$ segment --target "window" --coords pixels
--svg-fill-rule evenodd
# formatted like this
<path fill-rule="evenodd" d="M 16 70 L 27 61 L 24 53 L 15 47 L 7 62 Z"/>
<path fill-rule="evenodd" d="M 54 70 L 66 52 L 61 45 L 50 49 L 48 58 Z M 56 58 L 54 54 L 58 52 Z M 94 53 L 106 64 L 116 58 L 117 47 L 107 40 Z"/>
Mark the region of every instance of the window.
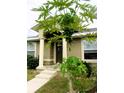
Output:
<path fill-rule="evenodd" d="M 84 59 L 97 59 L 97 42 L 95 41 L 89 42 L 84 40 L 83 42 L 84 46 Z"/>
<path fill-rule="evenodd" d="M 97 59 L 97 50 L 85 50 L 84 53 L 84 58 L 87 59 Z"/>
<path fill-rule="evenodd" d="M 34 42 L 28 42 L 27 45 L 27 55 L 31 55 L 34 56 L 35 51 L 35 47 Z"/>

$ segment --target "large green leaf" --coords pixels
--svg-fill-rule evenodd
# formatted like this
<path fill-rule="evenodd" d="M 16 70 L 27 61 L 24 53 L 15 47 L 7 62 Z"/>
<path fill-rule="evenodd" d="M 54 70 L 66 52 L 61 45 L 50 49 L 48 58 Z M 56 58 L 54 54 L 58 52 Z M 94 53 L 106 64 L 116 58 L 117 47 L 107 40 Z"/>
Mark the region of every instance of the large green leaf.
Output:
<path fill-rule="evenodd" d="M 38 29 L 43 29 L 45 33 L 46 32 L 52 34 L 54 34 L 54 38 L 53 36 L 48 38 L 49 41 L 52 42 L 57 42 L 57 40 L 60 41 L 60 36 L 61 38 L 61 39 L 65 37 L 68 42 L 71 42 L 72 40 L 72 34 L 76 33 L 78 31 L 82 31 L 87 28 L 88 25 L 92 23 L 93 23 L 94 19 L 96 19 L 96 6 L 95 6 L 85 3 L 82 4 L 80 1 L 81 0 L 47 0 L 47 2 L 42 5 L 38 8 L 34 8 L 33 11 L 37 11 L 40 12 L 37 22 L 40 26 L 38 26 Z M 58 35 L 58 32 L 62 33 Z"/>

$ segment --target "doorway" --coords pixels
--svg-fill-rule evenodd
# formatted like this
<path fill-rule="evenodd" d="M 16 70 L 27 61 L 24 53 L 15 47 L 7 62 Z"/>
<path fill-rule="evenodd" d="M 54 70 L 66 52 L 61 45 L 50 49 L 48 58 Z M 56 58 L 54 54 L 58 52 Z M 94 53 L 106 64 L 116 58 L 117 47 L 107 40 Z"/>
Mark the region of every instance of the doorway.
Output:
<path fill-rule="evenodd" d="M 62 63 L 62 43 L 59 43 L 61 44 L 56 43 L 56 63 Z"/>

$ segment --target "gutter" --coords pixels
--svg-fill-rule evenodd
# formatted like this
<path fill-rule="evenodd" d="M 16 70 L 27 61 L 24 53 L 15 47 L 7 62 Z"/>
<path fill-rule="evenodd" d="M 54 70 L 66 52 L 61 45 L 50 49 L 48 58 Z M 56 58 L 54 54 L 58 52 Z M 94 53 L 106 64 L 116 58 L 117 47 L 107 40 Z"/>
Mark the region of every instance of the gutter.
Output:
<path fill-rule="evenodd" d="M 82 32 L 75 33 L 71 36 L 74 38 L 81 38 L 86 36 L 84 35 L 91 34 L 96 34 L 97 32 L 97 28 L 91 28 L 86 31 L 85 30 Z M 34 36 L 33 37 L 29 37 L 28 36 L 27 41 L 39 41 L 40 40 L 39 36 Z"/>
<path fill-rule="evenodd" d="M 29 37 L 28 36 L 27 41 L 39 41 L 39 36 L 35 37 Z"/>

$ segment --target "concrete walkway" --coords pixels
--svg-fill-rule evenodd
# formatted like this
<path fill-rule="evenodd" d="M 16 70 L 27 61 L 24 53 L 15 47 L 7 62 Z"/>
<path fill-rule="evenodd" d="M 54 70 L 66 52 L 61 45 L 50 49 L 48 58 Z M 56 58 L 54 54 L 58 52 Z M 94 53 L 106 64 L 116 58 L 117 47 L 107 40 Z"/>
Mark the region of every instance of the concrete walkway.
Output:
<path fill-rule="evenodd" d="M 57 69 L 51 69 L 45 68 L 44 70 L 39 73 L 41 74 L 35 75 L 37 76 L 33 79 L 27 82 L 27 90 L 28 92 L 26 93 L 35 93 L 36 89 L 37 90 L 50 80 L 52 77 L 56 75 Z"/>

